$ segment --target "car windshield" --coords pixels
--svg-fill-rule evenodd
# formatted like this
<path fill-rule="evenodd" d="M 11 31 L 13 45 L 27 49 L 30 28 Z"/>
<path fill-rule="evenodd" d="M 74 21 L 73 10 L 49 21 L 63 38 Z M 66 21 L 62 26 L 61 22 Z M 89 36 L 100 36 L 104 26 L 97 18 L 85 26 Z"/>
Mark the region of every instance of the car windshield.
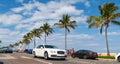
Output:
<path fill-rule="evenodd" d="M 58 47 L 51 45 L 45 45 L 45 48 L 58 48 Z"/>

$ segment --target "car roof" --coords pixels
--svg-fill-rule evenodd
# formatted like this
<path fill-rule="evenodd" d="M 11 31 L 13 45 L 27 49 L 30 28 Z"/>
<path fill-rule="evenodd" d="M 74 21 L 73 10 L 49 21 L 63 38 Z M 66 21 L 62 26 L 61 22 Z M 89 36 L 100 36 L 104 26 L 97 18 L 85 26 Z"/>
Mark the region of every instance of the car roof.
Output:
<path fill-rule="evenodd" d="M 50 45 L 48 44 L 41 44 L 44 45 Z M 53 44 L 52 46 L 54 46 Z M 40 45 L 39 44 L 39 46 L 40 46 Z"/>
<path fill-rule="evenodd" d="M 92 52 L 94 51 L 88 50 L 78 50 L 81 51 L 88 51 Z"/>

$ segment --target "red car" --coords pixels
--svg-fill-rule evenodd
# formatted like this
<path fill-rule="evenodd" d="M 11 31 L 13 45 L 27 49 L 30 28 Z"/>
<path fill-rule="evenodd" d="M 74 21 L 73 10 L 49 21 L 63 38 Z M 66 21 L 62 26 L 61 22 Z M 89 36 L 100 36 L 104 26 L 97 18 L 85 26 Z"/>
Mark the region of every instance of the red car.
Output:
<path fill-rule="evenodd" d="M 74 58 L 76 57 L 80 58 L 89 59 L 89 58 L 94 59 L 98 58 L 98 57 L 97 53 L 89 50 L 79 50 L 77 51 L 71 55 L 73 59 Z"/>

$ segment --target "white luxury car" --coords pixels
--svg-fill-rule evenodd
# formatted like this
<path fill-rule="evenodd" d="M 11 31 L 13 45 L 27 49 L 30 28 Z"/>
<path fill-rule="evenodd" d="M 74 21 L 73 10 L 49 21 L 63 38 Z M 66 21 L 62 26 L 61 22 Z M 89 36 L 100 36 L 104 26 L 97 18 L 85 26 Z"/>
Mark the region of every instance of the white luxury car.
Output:
<path fill-rule="evenodd" d="M 120 62 L 120 53 L 119 53 L 115 56 L 115 60 Z"/>
<path fill-rule="evenodd" d="M 51 45 L 39 45 L 39 46 L 34 49 L 33 48 L 33 53 L 34 57 L 44 57 L 44 59 L 54 58 L 59 59 L 64 59 L 65 61 L 66 57 L 66 50 L 59 49 L 55 46 Z"/>

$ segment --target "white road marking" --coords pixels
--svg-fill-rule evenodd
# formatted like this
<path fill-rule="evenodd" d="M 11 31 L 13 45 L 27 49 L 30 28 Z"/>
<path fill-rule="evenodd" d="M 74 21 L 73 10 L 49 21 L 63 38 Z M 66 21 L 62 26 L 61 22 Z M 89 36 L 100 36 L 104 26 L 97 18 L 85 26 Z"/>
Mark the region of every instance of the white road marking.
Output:
<path fill-rule="evenodd" d="M 3 55 L 6 57 L 0 57 L 0 59 L 18 59 L 12 56 L 7 54 L 8 55 Z"/>
<path fill-rule="evenodd" d="M 54 64 L 46 61 L 45 61 L 38 59 L 33 58 L 24 56 L 21 56 L 21 58 L 31 59 L 36 61 L 45 63 L 50 64 Z"/>

